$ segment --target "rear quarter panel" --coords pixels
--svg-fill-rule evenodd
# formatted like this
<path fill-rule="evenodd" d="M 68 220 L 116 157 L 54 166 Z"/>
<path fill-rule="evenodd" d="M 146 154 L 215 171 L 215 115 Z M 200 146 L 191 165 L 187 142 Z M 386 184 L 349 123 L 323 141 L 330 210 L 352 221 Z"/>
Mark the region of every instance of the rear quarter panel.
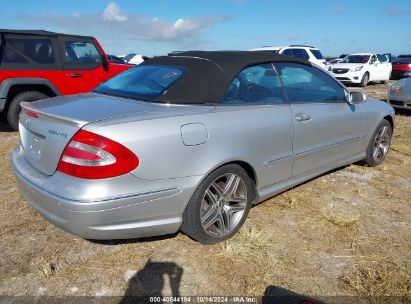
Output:
<path fill-rule="evenodd" d="M 151 180 L 206 175 L 223 164 L 233 161 L 244 161 L 252 166 L 257 176 L 259 188 L 269 185 L 279 180 L 289 178 L 291 171 L 291 160 L 281 161 L 272 166 L 267 166 L 267 162 L 274 159 L 287 158 L 292 152 L 292 138 L 293 132 L 289 105 L 283 105 L 278 108 L 272 107 L 217 107 L 213 111 L 205 113 L 126 122 L 122 118 L 109 121 L 87 125 L 85 129 L 113 139 L 127 146 L 139 157 L 140 165 L 132 173 L 139 178 Z M 199 122 L 207 127 L 208 137 L 207 143 L 189 146 L 184 145 L 181 135 L 181 125 Z"/>

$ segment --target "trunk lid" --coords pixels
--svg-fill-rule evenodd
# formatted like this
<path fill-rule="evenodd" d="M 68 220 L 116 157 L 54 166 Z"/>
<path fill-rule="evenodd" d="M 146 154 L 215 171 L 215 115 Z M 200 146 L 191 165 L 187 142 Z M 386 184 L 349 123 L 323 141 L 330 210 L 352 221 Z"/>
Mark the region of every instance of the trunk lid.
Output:
<path fill-rule="evenodd" d="M 199 113 L 209 111 L 215 107 L 193 105 L 189 106 L 171 105 L 144 102 L 93 93 L 57 97 L 40 101 L 32 102 L 22 102 L 22 111 L 20 115 L 20 124 L 19 128 L 21 143 L 26 159 L 37 169 L 41 172 L 48 175 L 52 175 L 55 171 L 64 148 L 77 131 L 86 125 L 95 122 L 126 116 L 134 115 L 133 119 L 140 120 L 145 119 L 183 114 L 188 113 Z"/>

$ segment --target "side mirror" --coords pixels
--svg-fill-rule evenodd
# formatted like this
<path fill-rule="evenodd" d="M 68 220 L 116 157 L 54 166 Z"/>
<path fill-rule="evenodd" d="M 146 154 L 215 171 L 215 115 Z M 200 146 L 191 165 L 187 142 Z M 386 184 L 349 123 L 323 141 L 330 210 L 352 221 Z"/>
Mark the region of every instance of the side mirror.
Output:
<path fill-rule="evenodd" d="M 352 91 L 354 92 L 350 92 L 348 96 L 348 103 L 353 104 L 358 104 L 363 103 L 367 100 L 367 96 L 363 93 L 361 92 Z"/>
<path fill-rule="evenodd" d="M 102 65 L 105 72 L 106 70 L 106 73 L 109 69 L 109 64 L 108 60 L 106 56 L 102 55 Z"/>

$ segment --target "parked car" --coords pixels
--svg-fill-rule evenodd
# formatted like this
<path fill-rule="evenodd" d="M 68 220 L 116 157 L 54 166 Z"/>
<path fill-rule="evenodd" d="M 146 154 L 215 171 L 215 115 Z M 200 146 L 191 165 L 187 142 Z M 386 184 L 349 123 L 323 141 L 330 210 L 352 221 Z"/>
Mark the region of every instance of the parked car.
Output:
<path fill-rule="evenodd" d="M 140 54 L 140 55 L 132 53 L 127 55 L 122 58 L 125 62 L 131 64 L 138 65 L 142 63 L 146 60 L 148 59 L 148 57 Z"/>
<path fill-rule="evenodd" d="M 387 101 L 390 104 L 394 107 L 397 108 L 410 110 L 411 108 L 411 78 L 405 78 L 398 81 L 394 82 L 388 90 Z"/>
<path fill-rule="evenodd" d="M 54 96 L 86 92 L 90 91 L 98 85 L 119 73 L 131 67 L 130 65 L 118 64 L 110 62 L 97 40 L 88 36 L 68 35 L 45 31 L 19 30 L 0 30 L 1 41 L 0 48 L 0 111 L 6 115 L 8 123 L 14 130 L 18 130 L 18 119 L 21 109 L 20 105 L 21 101 L 32 101 Z"/>
<path fill-rule="evenodd" d="M 325 62 L 325 65 L 328 67 L 336 64 L 340 62 L 341 62 L 342 59 L 338 58 L 334 58 L 336 59 L 332 59 L 330 60 Z"/>
<path fill-rule="evenodd" d="M 379 82 L 388 83 L 391 75 L 391 69 L 390 56 L 387 54 L 380 54 L 362 53 L 360 54 L 352 54 L 345 57 L 338 63 L 330 67 L 329 68 L 330 73 L 338 80 L 344 83 L 360 84 L 363 88 L 370 82 L 381 81 Z"/>
<path fill-rule="evenodd" d="M 409 77 L 411 77 L 411 57 L 407 58 L 408 57 L 396 57 L 398 58 L 392 60 L 392 70 L 391 79 L 399 79 Z"/>
<path fill-rule="evenodd" d="M 63 97 L 23 104 L 20 133 L 22 145 L 12 153 L 12 164 L 18 187 L 26 200 L 48 220 L 68 232 L 90 239 L 123 239 L 175 233 L 180 229 L 192 238 L 202 243 L 210 244 L 229 238 L 242 226 L 252 205 L 334 168 L 362 160 L 371 167 L 381 164 L 388 150 L 394 125 L 394 110 L 388 103 L 367 98 L 361 92 L 350 92 L 325 71 L 307 61 L 265 52 L 209 52 L 193 51 L 171 56 L 154 57 L 97 87 L 92 93 Z"/>
<path fill-rule="evenodd" d="M 251 51 L 265 51 L 277 53 L 284 55 L 298 58 L 309 61 L 323 68 L 326 68 L 325 64 L 325 60 L 320 50 L 316 48 L 311 46 L 299 45 L 291 45 L 286 47 L 274 46 L 267 46 L 259 48 L 252 49 Z"/>
<path fill-rule="evenodd" d="M 403 55 L 398 55 L 397 58 L 411 58 L 411 54 L 401 54 Z"/>
<path fill-rule="evenodd" d="M 107 56 L 110 61 L 110 62 L 114 63 L 123 64 L 127 64 L 123 59 L 114 55 L 107 55 Z"/>

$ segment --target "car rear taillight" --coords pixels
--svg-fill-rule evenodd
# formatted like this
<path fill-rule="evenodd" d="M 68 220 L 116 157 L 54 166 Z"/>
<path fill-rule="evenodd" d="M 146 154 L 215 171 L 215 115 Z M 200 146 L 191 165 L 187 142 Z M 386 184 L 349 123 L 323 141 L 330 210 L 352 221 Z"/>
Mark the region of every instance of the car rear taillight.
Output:
<path fill-rule="evenodd" d="M 90 179 L 95 179 L 108 178 L 125 174 L 135 169 L 139 163 L 138 157 L 127 148 L 120 144 L 108 138 L 83 130 L 79 130 L 73 137 L 64 149 L 57 168 L 58 171 L 76 177 Z"/>

